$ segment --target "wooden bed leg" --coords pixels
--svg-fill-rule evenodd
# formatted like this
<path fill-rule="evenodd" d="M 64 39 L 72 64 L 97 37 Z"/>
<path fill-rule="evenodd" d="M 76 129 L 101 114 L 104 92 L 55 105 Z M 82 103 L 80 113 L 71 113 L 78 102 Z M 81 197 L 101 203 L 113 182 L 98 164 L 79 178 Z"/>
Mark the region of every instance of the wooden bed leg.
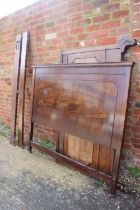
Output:
<path fill-rule="evenodd" d="M 112 180 L 110 190 L 109 189 L 110 194 L 114 195 L 116 191 L 116 180 Z"/>
<path fill-rule="evenodd" d="M 111 183 L 110 192 L 111 194 L 115 194 L 118 177 L 118 174 L 120 162 L 120 151 L 118 150 L 116 150 L 114 155 L 114 159 L 113 162 L 114 162 L 112 170 L 112 179 Z"/>

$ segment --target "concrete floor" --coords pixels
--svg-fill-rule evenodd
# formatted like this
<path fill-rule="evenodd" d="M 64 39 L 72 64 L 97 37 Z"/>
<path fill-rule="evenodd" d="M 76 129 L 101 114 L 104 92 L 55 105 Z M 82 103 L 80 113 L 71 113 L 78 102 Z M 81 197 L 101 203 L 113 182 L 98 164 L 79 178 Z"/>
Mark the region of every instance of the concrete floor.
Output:
<path fill-rule="evenodd" d="M 107 186 L 96 180 L 69 169 L 61 165 L 57 164 L 54 160 L 49 157 L 39 153 L 35 151 L 33 154 L 29 154 L 28 151 L 9 145 L 8 141 L 2 137 L 0 137 L 0 210 L 60 210 L 99 210 L 118 210 L 116 209 L 127 210 L 140 209 L 140 200 L 135 195 L 131 194 L 125 194 L 118 191 L 114 198 L 109 198 Z"/>

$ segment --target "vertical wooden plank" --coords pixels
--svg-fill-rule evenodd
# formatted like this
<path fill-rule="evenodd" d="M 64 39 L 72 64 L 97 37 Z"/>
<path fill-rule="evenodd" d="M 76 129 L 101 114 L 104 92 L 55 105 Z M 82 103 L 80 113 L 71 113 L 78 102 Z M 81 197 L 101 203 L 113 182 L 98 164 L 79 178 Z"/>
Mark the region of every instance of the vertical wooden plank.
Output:
<path fill-rule="evenodd" d="M 100 145 L 98 144 L 93 144 L 93 148 L 92 161 L 91 167 L 92 167 L 97 170 L 98 168 L 99 154 Z"/>
<path fill-rule="evenodd" d="M 93 146 L 93 142 L 89 141 L 84 140 L 86 139 L 81 139 L 77 137 L 70 135 L 66 134 L 68 135 L 64 137 L 64 154 L 74 159 L 83 163 L 88 166 L 92 164 L 92 160 Z"/>
<path fill-rule="evenodd" d="M 59 132 L 56 132 L 56 152 L 59 152 Z"/>
<path fill-rule="evenodd" d="M 78 160 L 84 163 L 85 165 L 90 166 L 92 163 L 93 145 L 93 143 L 94 142 L 83 139 L 78 139 L 80 140 L 79 143 L 79 149 Z"/>
<path fill-rule="evenodd" d="M 22 36 L 22 47 L 21 60 L 20 73 L 20 77 L 19 94 L 20 92 L 19 97 L 19 115 L 18 132 L 18 144 L 19 146 L 23 146 L 24 142 L 24 108 L 25 92 L 25 86 L 26 70 L 26 60 L 28 40 L 28 32 L 24 32 Z"/>
<path fill-rule="evenodd" d="M 30 129 L 29 134 L 28 150 L 31 152 L 32 152 L 32 148 L 31 143 L 33 136 L 34 121 L 34 109 L 33 111 L 34 105 L 34 98 L 35 84 L 35 78 L 36 70 L 34 67 L 33 72 L 32 79 L 31 94 L 31 100 L 30 115 L 30 126 L 29 131 Z"/>
<path fill-rule="evenodd" d="M 65 134 L 61 132 L 59 132 L 59 144 L 58 142 L 59 146 L 59 151 L 62 155 L 64 152 L 64 140 L 65 136 L 64 138 Z"/>
<path fill-rule="evenodd" d="M 60 64 L 63 64 L 63 51 L 60 51 Z"/>
<path fill-rule="evenodd" d="M 100 145 L 99 157 L 99 161 L 98 170 L 107 174 L 110 175 L 112 174 L 112 163 L 114 154 L 114 150 L 112 148 L 108 148 L 104 146 Z"/>
<path fill-rule="evenodd" d="M 65 134 L 64 139 L 64 154 L 67 155 L 68 153 L 68 134 Z"/>
<path fill-rule="evenodd" d="M 70 135 L 68 135 L 68 156 L 74 159 L 74 160 L 78 160 L 79 154 L 79 144 L 80 146 L 79 142 L 80 144 L 80 139 L 74 136 Z"/>
<path fill-rule="evenodd" d="M 17 108 L 18 94 L 19 78 L 19 69 L 20 63 L 21 51 L 21 47 L 22 37 L 20 33 L 18 36 L 17 34 L 16 40 L 15 57 L 14 65 L 13 80 L 13 84 L 12 97 L 12 101 L 11 118 L 11 123 L 10 138 L 10 142 L 11 144 L 15 144 L 16 136 L 16 130 L 17 114 Z"/>

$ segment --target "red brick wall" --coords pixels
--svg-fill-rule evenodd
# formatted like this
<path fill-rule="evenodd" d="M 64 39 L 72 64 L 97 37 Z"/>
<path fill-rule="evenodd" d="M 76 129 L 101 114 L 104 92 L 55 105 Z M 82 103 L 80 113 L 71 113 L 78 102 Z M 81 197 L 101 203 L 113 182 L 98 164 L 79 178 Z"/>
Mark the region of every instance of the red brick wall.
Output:
<path fill-rule="evenodd" d="M 59 62 L 60 50 L 69 48 L 86 47 L 98 45 L 103 45 L 116 43 L 121 36 L 127 36 L 130 38 L 135 38 L 140 39 L 140 0 L 62 0 L 41 0 L 11 15 L 0 20 L 0 119 L 6 123 L 10 123 L 11 100 L 12 96 L 12 80 L 15 40 L 16 34 L 28 30 L 30 33 L 30 50 L 28 58 L 28 67 L 31 64 L 52 62 L 57 63 Z M 140 60 L 140 48 L 134 46 L 127 54 L 129 60 L 134 60 L 136 63 L 135 67 L 133 71 L 129 103 L 125 133 L 124 150 L 124 154 L 128 159 L 128 154 L 132 156 L 135 162 L 135 164 L 140 166 L 140 66 L 139 68 Z M 30 88 L 31 80 L 28 68 L 26 87 L 26 116 L 25 123 L 26 129 L 28 129 L 30 97 Z M 39 132 L 42 132 L 41 127 Z"/>

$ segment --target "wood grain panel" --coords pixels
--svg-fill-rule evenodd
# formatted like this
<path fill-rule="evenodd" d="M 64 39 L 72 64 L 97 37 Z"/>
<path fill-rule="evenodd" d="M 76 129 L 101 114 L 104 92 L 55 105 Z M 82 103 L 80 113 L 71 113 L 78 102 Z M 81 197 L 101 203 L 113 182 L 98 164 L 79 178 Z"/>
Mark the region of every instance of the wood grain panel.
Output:
<path fill-rule="evenodd" d="M 114 150 L 112 148 L 108 148 L 104 146 L 100 145 L 99 154 L 98 170 L 107 174 L 111 175 L 112 173 L 112 164 L 113 166 L 112 162 L 113 164 Z"/>
<path fill-rule="evenodd" d="M 87 141 L 83 139 L 77 138 L 71 135 L 67 135 L 68 138 L 66 139 L 64 139 L 64 144 L 65 150 L 64 148 L 65 153 L 64 154 L 68 156 L 85 164 L 86 165 L 91 165 L 92 161 L 93 145 L 93 143 L 89 141 Z M 67 146 L 67 150 L 66 148 Z"/>
<path fill-rule="evenodd" d="M 81 53 L 75 54 L 74 53 L 69 55 L 68 58 L 68 64 L 75 63 L 94 63 L 105 62 L 105 50 L 99 50 L 101 51 L 91 52 L 86 52 L 86 56 L 85 57 L 85 53 Z"/>
<path fill-rule="evenodd" d="M 100 145 L 98 144 L 93 144 L 93 149 L 92 158 L 92 162 L 91 167 L 92 167 L 97 170 L 98 170 L 99 154 Z"/>
<path fill-rule="evenodd" d="M 104 144 L 110 144 L 111 142 L 112 129 L 114 117 L 116 103 L 117 89 L 113 82 L 108 82 L 92 81 L 91 77 L 91 81 L 81 80 L 50 80 L 44 81 L 40 78 L 37 83 L 37 92 L 36 99 L 37 101 L 35 109 L 36 111 L 36 118 L 38 121 L 42 118 L 45 118 L 45 123 L 49 124 L 49 126 L 54 128 L 54 129 L 63 131 L 64 133 L 68 133 L 72 135 L 78 136 L 80 135 L 82 139 L 85 139 L 97 142 L 104 138 Z M 92 135 L 96 130 L 96 134 Z"/>

